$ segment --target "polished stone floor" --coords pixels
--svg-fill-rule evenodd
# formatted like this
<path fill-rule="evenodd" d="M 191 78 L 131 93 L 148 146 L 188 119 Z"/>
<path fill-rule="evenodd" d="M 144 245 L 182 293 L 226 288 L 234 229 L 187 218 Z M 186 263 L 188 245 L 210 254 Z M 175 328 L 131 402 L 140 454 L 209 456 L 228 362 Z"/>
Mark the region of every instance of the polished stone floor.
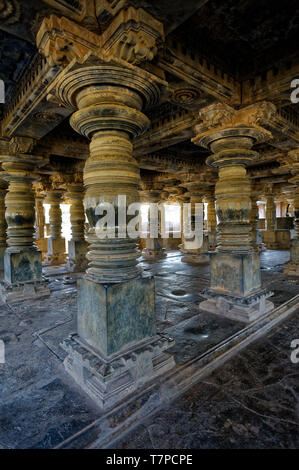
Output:
<path fill-rule="evenodd" d="M 291 340 L 299 337 L 298 326 L 298 317 L 294 316 L 270 333 L 241 352 L 206 379 L 198 383 L 190 390 L 163 410 L 152 416 L 143 423 L 113 444 L 114 449 L 178 449 L 257 448 L 261 449 L 278 448 L 299 449 L 299 364 L 293 364 L 290 359 L 291 350 L 290 345 Z"/>
<path fill-rule="evenodd" d="M 102 412 L 89 400 L 65 373 L 62 363 L 65 354 L 59 345 L 67 335 L 75 330 L 76 302 L 76 277 L 66 273 L 65 267 L 44 269 L 52 293 L 50 298 L 17 304 L 0 306 L 0 339 L 4 340 L 6 348 L 6 363 L 0 366 L 0 448 L 53 448 L 100 417 Z M 258 447 L 258 437 L 247 440 L 233 442 L 236 431 L 243 424 L 237 420 L 238 408 L 226 396 L 235 390 L 234 399 L 243 403 L 251 409 L 253 404 L 244 400 L 242 380 L 249 379 L 246 368 L 255 374 L 255 366 L 261 365 L 260 376 L 266 373 L 282 381 L 290 364 L 276 363 L 277 357 L 284 356 L 286 347 L 282 338 L 277 344 L 277 355 L 262 353 L 259 361 L 253 345 L 248 350 L 252 349 L 252 358 L 242 359 L 242 367 L 234 366 L 231 370 L 228 363 L 217 380 L 217 371 L 208 381 L 197 386 L 171 407 L 176 414 L 170 415 L 170 410 L 158 414 L 139 430 L 132 431 L 129 437 L 124 437 L 117 445 L 124 448 L 145 447 L 196 447 L 247 446 Z M 197 310 L 202 293 L 209 283 L 209 265 L 188 264 L 182 261 L 179 252 L 170 252 L 166 258 L 157 262 L 141 261 L 146 273 L 156 275 L 156 308 L 158 329 L 174 337 L 176 343 L 172 350 L 177 364 L 182 364 L 206 351 L 242 328 L 243 324 Z M 272 298 L 276 307 L 299 293 L 299 281 L 285 276 L 282 272 L 284 263 L 289 259 L 289 252 L 268 251 L 261 254 L 263 284 L 275 292 Z M 282 396 L 279 426 L 286 420 L 295 423 L 296 404 Z M 260 403 L 265 402 L 265 411 L 258 409 L 258 413 L 267 415 L 268 400 L 273 394 L 267 395 L 268 383 L 261 378 L 259 382 L 250 385 L 250 389 L 258 386 L 261 394 Z M 263 442 L 265 446 L 278 444 L 276 438 L 271 441 L 271 424 L 274 437 L 276 422 L 269 418 L 270 424 Z M 285 424 L 285 437 L 280 441 L 284 447 L 296 446 L 297 441 Z M 178 421 L 178 427 L 173 426 L 172 434 L 161 423 L 169 413 L 169 423 Z M 226 437 L 217 434 L 217 423 L 228 431 Z M 286 383 L 286 389 L 292 397 L 295 392 L 291 381 Z M 291 319 L 290 335 L 295 335 L 296 321 Z M 196 408 L 200 398 L 206 407 Z M 189 409 L 184 420 L 182 410 Z M 284 406 L 286 407 L 286 418 L 282 418 Z M 282 328 L 290 328 L 288 320 Z M 256 395 L 249 395 L 254 402 L 259 391 Z M 199 410 L 205 410 L 199 419 Z M 190 418 L 194 409 L 194 420 Z M 217 381 L 223 378 L 223 385 Z M 164 433 L 169 434 L 167 438 L 163 438 Z M 233 383 L 239 384 L 234 390 Z M 196 419 L 201 421 L 196 426 Z M 190 436 L 189 440 L 182 435 Z M 214 409 L 213 404 L 220 408 Z"/>

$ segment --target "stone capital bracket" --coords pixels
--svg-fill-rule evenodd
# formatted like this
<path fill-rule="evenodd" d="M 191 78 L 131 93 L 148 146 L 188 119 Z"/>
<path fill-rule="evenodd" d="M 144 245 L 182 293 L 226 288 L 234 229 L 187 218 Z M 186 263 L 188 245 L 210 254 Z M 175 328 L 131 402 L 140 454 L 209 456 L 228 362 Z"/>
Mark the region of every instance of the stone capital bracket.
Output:
<path fill-rule="evenodd" d="M 82 59 L 89 51 L 100 52 L 106 59 L 117 58 L 133 64 L 138 64 L 144 61 L 151 61 L 157 53 L 159 47 L 164 40 L 164 35 L 163 24 L 154 18 L 144 10 L 139 8 L 130 7 L 119 12 L 102 35 L 95 34 L 64 17 L 59 18 L 54 15 L 44 19 L 37 35 L 36 41 L 39 52 L 44 55 L 51 66 L 66 66 L 74 59 Z"/>
<path fill-rule="evenodd" d="M 196 134 L 192 141 L 197 145 L 211 150 L 214 154 L 207 159 L 207 164 L 214 166 L 223 166 L 229 164 L 233 161 L 238 164 L 247 165 L 258 158 L 257 152 L 251 150 L 252 146 L 272 139 L 272 134 L 269 129 L 272 118 L 276 111 L 276 107 L 271 103 L 266 102 L 262 102 L 237 110 L 225 104 L 216 103 L 209 106 L 200 111 L 199 116 L 200 122 L 193 127 Z"/>

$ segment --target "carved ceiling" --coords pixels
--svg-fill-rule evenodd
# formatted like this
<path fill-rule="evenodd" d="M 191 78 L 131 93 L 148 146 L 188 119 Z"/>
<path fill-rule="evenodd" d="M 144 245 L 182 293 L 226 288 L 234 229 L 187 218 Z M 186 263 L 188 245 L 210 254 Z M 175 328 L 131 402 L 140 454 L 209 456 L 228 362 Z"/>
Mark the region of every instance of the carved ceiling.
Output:
<path fill-rule="evenodd" d="M 57 101 L 51 87 L 60 71 L 60 64 L 49 64 L 46 58 L 37 52 L 36 37 L 44 18 L 53 15 L 71 20 L 72 40 L 85 31 L 92 35 L 79 44 L 84 49 L 96 37 L 104 36 L 114 18 L 123 10 L 129 7 L 142 8 L 163 24 L 165 35 L 157 34 L 156 54 L 146 62 L 139 58 L 140 67 L 151 71 L 165 81 L 160 101 L 146 111 L 151 123 L 149 130 L 134 141 L 134 154 L 142 171 L 172 173 L 190 171 L 200 172 L 205 171 L 205 160 L 210 151 L 192 143 L 191 139 L 194 135 L 194 126 L 199 122 L 199 111 L 214 103 L 223 103 L 236 109 L 253 104 L 257 101 L 268 101 L 276 105 L 276 112 L 267 127 L 274 136 L 270 143 L 254 146 L 260 153 L 260 162 L 251 165 L 249 170 L 251 178 L 283 178 L 286 182 L 290 174 L 280 171 L 278 157 L 299 145 L 299 119 L 298 106 L 290 103 L 290 80 L 299 77 L 299 0 L 290 0 L 284 3 L 265 0 L 42 0 L 0 0 L 0 79 L 4 80 L 6 89 L 6 105 L 0 105 L 0 118 L 3 111 L 2 136 L 6 140 L 15 135 L 34 138 L 38 141 L 33 152 L 49 156 L 49 164 L 42 169 L 43 173 L 71 172 L 83 163 L 88 154 L 88 141 L 72 130 L 68 122 L 71 110 Z"/>

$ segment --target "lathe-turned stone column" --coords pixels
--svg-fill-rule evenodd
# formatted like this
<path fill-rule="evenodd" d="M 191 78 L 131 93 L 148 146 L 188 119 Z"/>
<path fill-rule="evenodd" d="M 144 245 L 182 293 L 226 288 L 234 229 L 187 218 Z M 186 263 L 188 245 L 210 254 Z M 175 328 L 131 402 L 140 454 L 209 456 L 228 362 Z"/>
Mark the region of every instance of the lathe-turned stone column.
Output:
<path fill-rule="evenodd" d="M 289 275 L 294 276 L 299 276 L 299 148 L 293 150 L 288 152 L 288 157 L 291 169 L 291 172 L 294 176 L 288 181 L 292 184 L 294 184 L 294 215 L 294 237 L 291 241 L 290 254 L 290 261 L 287 266 L 287 268 L 284 272 Z"/>
<path fill-rule="evenodd" d="M 35 198 L 36 223 L 36 238 L 35 242 L 42 254 L 42 259 L 43 261 L 47 252 L 47 238 L 45 238 L 45 216 L 43 202 L 44 204 L 44 198 L 45 197 L 36 195 Z"/>
<path fill-rule="evenodd" d="M 45 256 L 45 265 L 54 266 L 59 265 L 64 263 L 67 256 L 65 252 L 65 239 L 61 236 L 62 226 L 62 212 L 60 206 L 62 202 L 62 190 L 49 190 L 47 192 L 45 202 L 50 205 L 49 215 L 50 229 L 50 237 L 47 238 L 47 252 Z"/>
<path fill-rule="evenodd" d="M 210 288 L 205 293 L 207 300 L 200 304 L 201 309 L 226 316 L 233 319 L 248 322 L 252 321 L 267 311 L 273 308 L 273 304 L 265 299 L 272 294 L 261 289 L 260 262 L 259 254 L 252 248 L 252 236 L 250 222 L 251 207 L 250 190 L 250 181 L 246 173 L 246 165 L 258 158 L 258 153 L 251 149 L 254 143 L 264 141 L 270 133 L 253 122 L 262 122 L 261 114 L 263 105 L 260 110 L 250 106 L 247 110 L 235 111 L 231 108 L 223 105 L 212 105 L 199 113 L 203 118 L 203 123 L 195 127 L 198 134 L 192 142 L 211 150 L 214 154 L 208 157 L 206 164 L 219 168 L 219 178 L 215 188 L 216 202 L 216 211 L 219 222 L 217 226 L 217 246 L 216 251 L 210 253 L 211 260 L 210 264 L 211 280 Z"/>
<path fill-rule="evenodd" d="M 43 158 L 34 155 L 22 154 L 18 154 L 18 143 L 13 143 L 11 148 L 17 151 L 13 154 L 0 156 L 2 163 L 3 172 L 0 176 L 10 184 L 5 199 L 6 210 L 5 214 L 7 225 L 7 247 L 4 257 L 4 280 L 1 284 L 1 294 L 4 299 L 9 302 L 13 302 L 35 297 L 41 297 L 50 294 L 49 290 L 42 284 L 42 266 L 41 253 L 36 246 L 34 242 L 35 204 L 34 194 L 32 188 L 32 182 L 39 177 L 34 172 L 34 167 L 43 164 Z"/>
<path fill-rule="evenodd" d="M 65 195 L 66 200 L 70 203 L 70 217 L 72 236 L 68 243 L 68 257 L 69 255 L 68 264 L 69 270 L 73 272 L 83 272 L 87 267 L 88 262 L 86 257 L 88 245 L 85 239 L 85 213 L 83 203 L 84 194 L 83 183 L 74 183 L 67 186 L 67 191 Z"/>
<path fill-rule="evenodd" d="M 166 252 L 161 243 L 161 208 L 159 208 L 159 204 L 161 200 L 161 190 L 150 189 L 146 190 L 139 191 L 141 202 L 149 205 L 148 214 L 149 225 L 149 229 L 145 241 L 146 246 L 142 251 L 143 256 L 148 259 L 155 259 L 162 258 L 166 256 Z M 150 237 L 150 225 L 156 223 L 155 216 L 153 220 L 151 218 L 150 204 L 155 204 L 157 209 L 158 223 L 158 235 L 153 238 Z"/>
<path fill-rule="evenodd" d="M 258 235 L 257 228 L 258 230 L 258 219 L 259 219 L 258 215 L 259 215 L 257 203 L 257 195 L 252 189 L 251 194 L 251 209 L 250 220 L 252 236 L 252 245 L 254 249 L 254 250 L 258 251 L 260 246 L 260 242 L 259 244 L 257 239 Z"/>
<path fill-rule="evenodd" d="M 209 250 L 210 250 L 214 251 L 216 247 L 216 228 L 217 224 L 215 206 L 215 197 L 214 190 L 209 192 L 208 192 L 205 198 L 208 204 L 207 211 L 208 234 L 208 238 Z"/>
<path fill-rule="evenodd" d="M 87 258 L 89 262 L 84 278 L 78 281 L 78 334 L 65 341 L 63 346 L 68 353 L 65 363 L 66 369 L 91 397 L 103 407 L 110 406 L 138 388 L 147 381 L 164 372 L 174 365 L 173 357 L 165 352 L 173 342 L 156 335 L 154 278 L 150 276 L 144 277 L 138 265 L 137 237 L 133 239 L 127 231 L 127 226 L 133 215 L 126 215 L 126 208 L 131 204 L 139 201 L 138 189 L 140 178 L 138 165 L 133 156 L 132 138 L 144 132 L 149 127 L 149 120 L 141 110 L 145 105 L 153 105 L 158 99 L 160 81 L 147 72 L 132 66 L 128 67 L 102 63 L 98 59 L 98 65 L 87 66 L 81 65 L 75 70 L 64 75 L 57 87 L 58 97 L 67 104 L 79 108 L 72 116 L 70 122 L 74 129 L 90 139 L 90 155 L 86 162 L 83 175 L 85 189 L 84 205 L 90 228 L 87 237 L 89 245 Z M 110 236 L 101 224 L 108 210 L 113 217 L 108 223 Z M 126 207 L 120 210 L 120 196 L 126 196 Z"/>
<path fill-rule="evenodd" d="M 276 235 L 276 231 L 277 227 L 276 222 L 276 207 L 273 194 L 266 194 L 266 228 L 263 234 L 263 241 L 265 244 L 267 249 L 274 250 L 279 248 Z"/>
<path fill-rule="evenodd" d="M 7 184 L 4 180 L 0 180 L 0 270 L 4 270 L 4 256 L 7 245 L 6 242 L 6 234 L 7 224 L 5 218 L 5 197 L 7 188 Z"/>
<path fill-rule="evenodd" d="M 182 261 L 204 264 L 209 263 L 208 246 L 208 236 L 204 234 L 204 228 L 203 224 L 204 220 L 204 207 L 203 205 L 202 218 L 202 224 L 200 232 L 189 238 L 183 232 L 181 250 L 183 254 Z M 192 230 L 196 229 L 195 228 L 194 220 L 195 216 L 195 204 L 203 204 L 203 199 L 207 191 L 209 185 L 205 185 L 202 181 L 198 182 L 195 177 L 194 181 L 187 181 L 182 183 L 181 186 L 187 189 L 185 196 L 189 196 L 189 200 L 191 205 L 191 210 Z"/>

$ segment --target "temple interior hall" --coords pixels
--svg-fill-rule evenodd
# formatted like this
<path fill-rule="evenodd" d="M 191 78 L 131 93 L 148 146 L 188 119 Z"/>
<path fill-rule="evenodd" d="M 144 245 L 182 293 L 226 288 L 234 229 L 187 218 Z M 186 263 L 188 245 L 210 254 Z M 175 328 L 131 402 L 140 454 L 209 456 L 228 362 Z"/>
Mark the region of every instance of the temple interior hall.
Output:
<path fill-rule="evenodd" d="M 299 1 L 237 0 L 1 0 L 0 5 L 0 449 L 299 449 L 299 400 L 299 54 Z"/>

